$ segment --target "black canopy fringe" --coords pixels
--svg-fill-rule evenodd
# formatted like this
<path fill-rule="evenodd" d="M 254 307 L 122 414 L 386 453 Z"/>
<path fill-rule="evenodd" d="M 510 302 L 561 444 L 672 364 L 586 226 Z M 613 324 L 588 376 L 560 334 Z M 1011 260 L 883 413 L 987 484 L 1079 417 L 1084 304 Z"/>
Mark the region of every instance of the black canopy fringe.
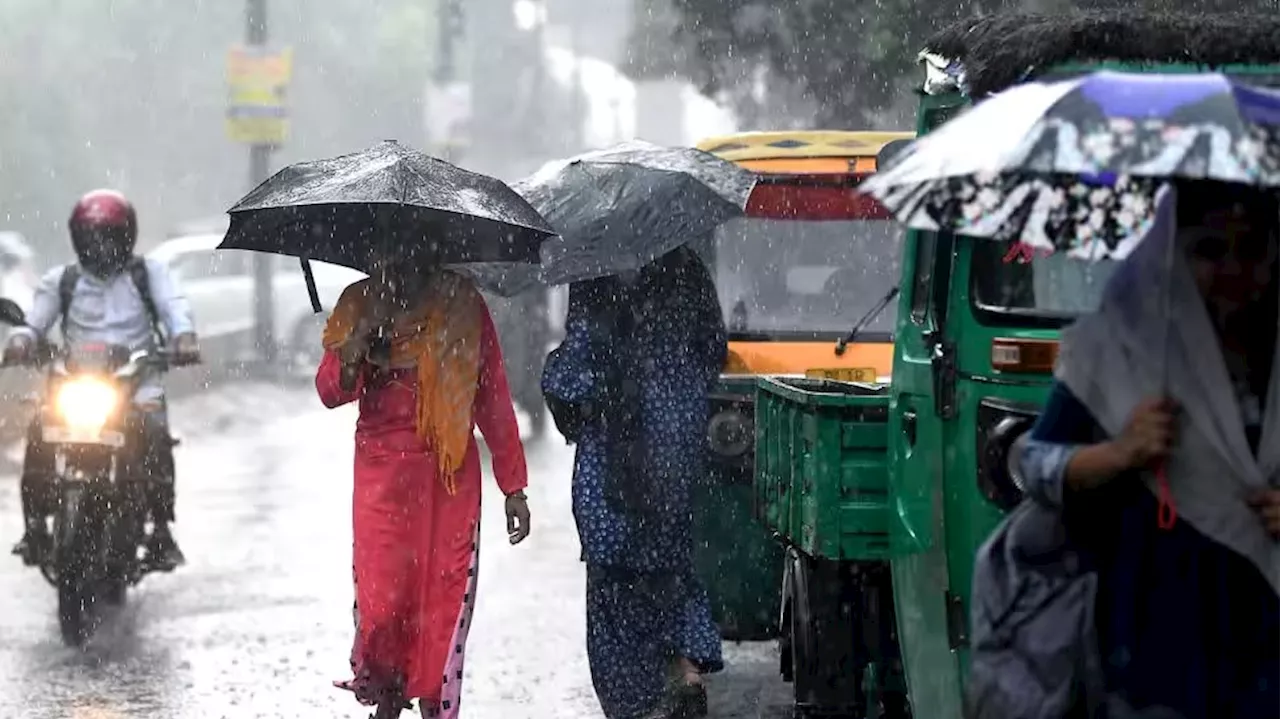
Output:
<path fill-rule="evenodd" d="M 1054 66 L 1068 63 L 1108 61 L 1147 63 L 1183 63 L 1214 67 L 1233 64 L 1280 64 L 1280 18 L 1275 14 L 1247 13 L 1177 13 L 1123 10 L 1047 14 L 1016 12 L 996 14 L 964 20 L 934 35 L 924 44 L 927 51 L 963 64 L 969 92 L 978 97 L 996 92 Z"/>

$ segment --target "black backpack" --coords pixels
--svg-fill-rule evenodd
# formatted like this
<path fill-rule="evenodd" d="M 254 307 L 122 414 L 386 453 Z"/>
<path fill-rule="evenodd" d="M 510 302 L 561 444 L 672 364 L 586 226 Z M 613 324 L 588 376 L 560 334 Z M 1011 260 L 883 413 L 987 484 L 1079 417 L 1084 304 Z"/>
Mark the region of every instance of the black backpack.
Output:
<path fill-rule="evenodd" d="M 132 257 L 126 266 L 146 311 L 154 335 L 162 345 L 167 341 L 151 291 L 147 266 L 143 257 Z M 60 304 L 61 330 L 64 341 L 67 335 L 67 312 L 73 298 L 74 291 L 81 276 L 81 268 L 76 263 L 66 266 L 60 278 L 58 288 Z"/>

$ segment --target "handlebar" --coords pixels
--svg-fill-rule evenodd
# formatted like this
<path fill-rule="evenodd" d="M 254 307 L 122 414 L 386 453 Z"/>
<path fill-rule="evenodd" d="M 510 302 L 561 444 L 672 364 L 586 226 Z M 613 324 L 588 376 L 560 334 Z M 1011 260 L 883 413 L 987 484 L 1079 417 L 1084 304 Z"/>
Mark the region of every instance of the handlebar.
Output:
<path fill-rule="evenodd" d="M 198 354 L 194 357 L 181 356 L 168 348 L 155 350 L 142 350 L 131 353 L 128 361 L 116 368 L 116 374 L 131 366 L 138 368 L 145 366 L 164 371 L 174 367 L 184 367 L 202 364 L 202 359 Z M 45 344 L 20 361 L 7 356 L 0 359 L 0 369 L 17 367 L 28 368 L 41 368 L 51 363 L 56 359 L 66 357 L 66 351 L 51 344 Z"/>

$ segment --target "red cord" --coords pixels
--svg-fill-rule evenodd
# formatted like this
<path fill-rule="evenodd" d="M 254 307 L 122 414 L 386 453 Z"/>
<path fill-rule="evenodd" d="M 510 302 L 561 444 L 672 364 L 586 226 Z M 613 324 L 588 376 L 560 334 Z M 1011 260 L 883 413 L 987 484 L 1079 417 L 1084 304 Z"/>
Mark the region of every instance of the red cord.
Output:
<path fill-rule="evenodd" d="M 1177 521 L 1177 509 L 1166 474 L 1166 463 L 1162 462 L 1156 470 L 1156 474 L 1158 493 L 1158 525 L 1161 530 L 1168 531 L 1173 529 Z"/>

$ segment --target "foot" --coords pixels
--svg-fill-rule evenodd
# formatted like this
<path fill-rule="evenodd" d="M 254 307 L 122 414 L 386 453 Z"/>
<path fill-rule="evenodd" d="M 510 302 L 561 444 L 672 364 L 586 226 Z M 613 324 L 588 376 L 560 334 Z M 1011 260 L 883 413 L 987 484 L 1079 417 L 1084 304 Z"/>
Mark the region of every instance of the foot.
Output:
<path fill-rule="evenodd" d="M 705 717 L 708 713 L 707 694 L 703 674 L 696 664 L 684 657 L 680 657 L 675 664 L 673 672 L 676 676 L 672 693 L 675 700 L 675 706 L 671 716 L 680 718 Z"/>
<path fill-rule="evenodd" d="M 681 719 L 688 719 L 706 717 L 709 711 L 706 686 L 699 680 L 697 683 L 687 683 L 677 689 L 675 694 L 676 698 L 676 707 L 671 716 Z"/>
<path fill-rule="evenodd" d="M 403 711 L 412 711 L 413 707 L 412 703 L 398 697 L 387 698 L 379 702 L 377 709 L 370 719 L 398 719 L 401 715 Z"/>
<path fill-rule="evenodd" d="M 696 664 L 691 660 L 685 657 L 679 657 L 676 662 L 674 669 L 674 673 L 678 679 L 684 686 L 697 687 L 702 687 L 704 681 L 702 672 Z"/>
<path fill-rule="evenodd" d="M 29 527 L 20 541 L 12 548 L 12 554 L 21 557 L 27 566 L 34 566 L 41 563 L 49 551 L 50 543 L 48 534 L 40 528 L 33 528 Z"/>
<path fill-rule="evenodd" d="M 148 546 L 148 562 L 154 570 L 166 572 L 172 571 L 185 563 L 185 557 L 178 546 L 168 527 L 157 527 L 152 533 Z"/>

